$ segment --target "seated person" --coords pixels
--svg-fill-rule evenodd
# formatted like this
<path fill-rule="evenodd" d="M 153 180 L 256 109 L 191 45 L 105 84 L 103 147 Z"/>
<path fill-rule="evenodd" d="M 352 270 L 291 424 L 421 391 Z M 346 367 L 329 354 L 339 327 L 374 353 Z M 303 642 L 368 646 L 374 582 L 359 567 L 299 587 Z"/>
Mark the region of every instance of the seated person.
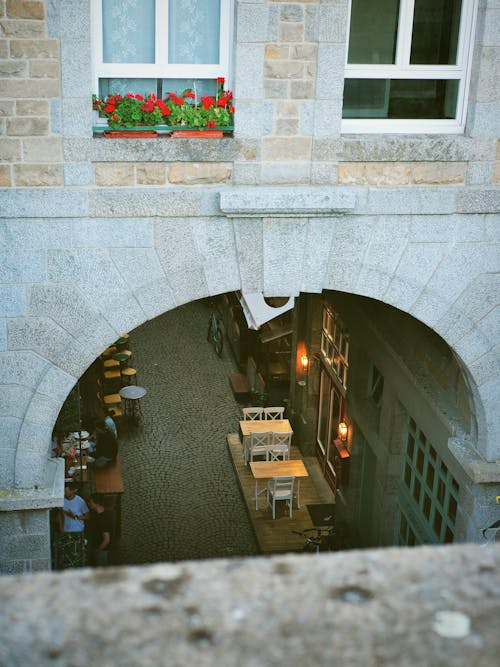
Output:
<path fill-rule="evenodd" d="M 96 424 L 95 435 L 95 441 L 96 445 L 92 455 L 95 460 L 95 464 L 96 468 L 101 468 L 115 460 L 118 452 L 118 445 L 117 440 L 114 435 L 103 422 L 99 422 Z"/>

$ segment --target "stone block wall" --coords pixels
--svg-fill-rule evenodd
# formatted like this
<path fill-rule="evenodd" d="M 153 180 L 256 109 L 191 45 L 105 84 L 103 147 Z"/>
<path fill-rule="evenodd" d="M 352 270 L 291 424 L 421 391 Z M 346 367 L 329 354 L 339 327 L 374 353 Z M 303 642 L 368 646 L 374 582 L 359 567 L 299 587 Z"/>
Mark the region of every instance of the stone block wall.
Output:
<path fill-rule="evenodd" d="M 48 38 L 46 24 L 45 1 L 7 0 L 0 4 L 0 133 L 2 137 L 0 144 L 0 187 L 59 186 L 63 184 L 63 172 L 62 139 L 51 130 L 51 103 L 61 97 L 60 41 Z"/>
<path fill-rule="evenodd" d="M 480 0 L 466 133 L 462 135 L 344 135 L 340 133 L 349 0 L 282 2 L 278 0 L 235 0 L 232 89 L 236 100 L 235 137 L 217 140 L 169 139 L 107 139 L 92 137 L 90 0 L 0 0 L 0 490 L 44 488 L 45 509 L 62 500 L 62 491 L 46 487 L 47 452 L 52 425 L 68 391 L 92 360 L 118 335 L 171 308 L 191 300 L 234 289 L 263 290 L 269 295 L 339 289 L 380 299 L 417 317 L 440 333 L 464 361 L 477 410 L 479 440 L 472 445 L 490 462 L 498 458 L 500 429 L 496 409 L 498 391 L 494 302 L 497 259 L 500 163 L 498 96 L 499 8 L 496 0 Z M 0 516 L 7 516 L 13 505 L 0 499 Z M 24 507 L 16 504 L 16 513 L 35 508 L 27 498 Z"/>

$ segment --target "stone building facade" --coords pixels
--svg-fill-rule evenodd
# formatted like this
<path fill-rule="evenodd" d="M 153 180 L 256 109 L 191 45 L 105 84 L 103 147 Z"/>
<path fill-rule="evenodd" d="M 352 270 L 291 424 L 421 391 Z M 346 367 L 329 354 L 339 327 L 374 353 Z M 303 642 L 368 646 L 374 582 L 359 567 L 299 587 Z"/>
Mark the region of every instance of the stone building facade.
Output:
<path fill-rule="evenodd" d="M 342 120 L 350 6 L 348 0 L 277 1 L 273 0 L 230 1 L 229 81 L 236 100 L 235 136 L 212 141 L 188 139 L 105 139 L 92 135 L 91 93 L 96 92 L 93 69 L 92 0 L 0 0 L 0 491 L 0 559 L 4 572 L 49 568 L 48 510 L 62 503 L 62 470 L 48 456 L 51 431 L 64 399 L 81 374 L 109 343 L 147 320 L 190 300 L 238 289 L 282 296 L 336 290 L 377 299 L 415 317 L 439 334 L 458 357 L 466 375 L 476 427 L 473 438 L 463 443 L 461 456 L 486 490 L 483 498 L 473 497 L 466 512 L 472 526 L 478 511 L 490 517 L 489 492 L 498 493 L 500 446 L 498 411 L 498 319 L 497 315 L 500 157 L 498 80 L 500 8 L 495 0 L 467 1 L 469 69 L 463 75 L 463 129 L 438 133 L 391 131 L 357 133 Z"/>

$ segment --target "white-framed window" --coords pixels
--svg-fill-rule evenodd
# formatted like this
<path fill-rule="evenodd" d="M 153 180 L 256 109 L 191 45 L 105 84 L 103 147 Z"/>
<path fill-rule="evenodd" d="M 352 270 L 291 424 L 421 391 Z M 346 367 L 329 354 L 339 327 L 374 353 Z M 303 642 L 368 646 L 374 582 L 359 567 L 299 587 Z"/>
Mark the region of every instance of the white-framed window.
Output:
<path fill-rule="evenodd" d="M 333 375 L 339 382 L 344 393 L 347 387 L 349 345 L 349 335 L 347 331 L 339 317 L 332 308 L 325 306 L 323 310 L 323 319 L 321 343 L 321 352 L 328 369 L 332 371 Z"/>
<path fill-rule="evenodd" d="M 461 133 L 464 129 L 477 5 L 477 0 L 350 0 L 349 43 L 345 71 L 342 132 L 438 133 Z"/>
<path fill-rule="evenodd" d="M 216 78 L 223 77 L 229 83 L 232 24 L 233 0 L 91 0 L 93 71 L 94 92 L 102 99 L 108 94 L 134 92 L 145 96 L 152 92 L 162 97 L 170 91 L 180 93 L 186 88 L 196 85 L 198 94 L 211 94 L 215 92 Z"/>

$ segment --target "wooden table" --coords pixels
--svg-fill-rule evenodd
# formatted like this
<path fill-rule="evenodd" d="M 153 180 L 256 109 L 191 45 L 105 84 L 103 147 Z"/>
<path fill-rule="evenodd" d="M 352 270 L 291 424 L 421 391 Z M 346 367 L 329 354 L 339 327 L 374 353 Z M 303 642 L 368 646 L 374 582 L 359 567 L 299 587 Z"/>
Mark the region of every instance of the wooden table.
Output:
<path fill-rule="evenodd" d="M 241 433 L 244 439 L 254 432 L 264 432 L 269 431 L 273 432 L 286 433 L 293 432 L 288 418 L 283 420 L 245 420 L 239 422 Z"/>
<path fill-rule="evenodd" d="M 256 480 L 255 485 L 255 490 L 256 510 L 258 510 L 258 497 L 259 493 L 258 488 L 258 483 L 259 479 L 269 479 L 273 477 L 286 477 L 293 476 L 298 478 L 303 477 L 308 477 L 309 475 L 302 459 L 293 459 L 285 461 L 252 461 L 249 463 L 253 476 Z M 300 479 L 297 480 L 299 491 Z"/>

